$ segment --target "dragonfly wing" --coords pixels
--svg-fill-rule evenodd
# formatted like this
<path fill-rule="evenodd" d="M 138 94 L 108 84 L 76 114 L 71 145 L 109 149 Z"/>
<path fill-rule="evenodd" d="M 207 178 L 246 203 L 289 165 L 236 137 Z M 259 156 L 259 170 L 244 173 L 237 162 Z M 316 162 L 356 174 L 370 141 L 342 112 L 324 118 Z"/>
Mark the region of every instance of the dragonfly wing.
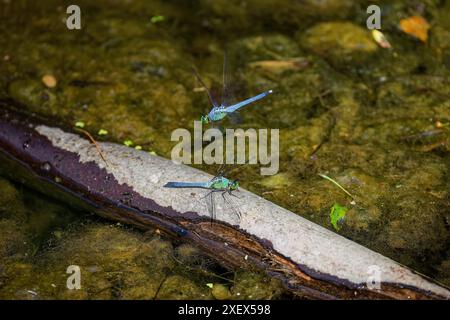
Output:
<path fill-rule="evenodd" d="M 197 79 L 200 83 L 207 93 L 210 101 L 213 106 L 214 107 L 218 107 L 218 105 L 217 101 L 214 97 L 211 92 L 207 87 L 203 81 L 195 68 L 193 66 L 193 71 Z"/>
<path fill-rule="evenodd" d="M 237 220 L 237 223 L 240 223 L 242 216 L 241 212 L 235 202 L 230 199 L 228 193 L 224 192 L 222 195 L 224 206 L 224 211 L 227 212 L 231 213 Z"/>
<path fill-rule="evenodd" d="M 216 212 L 214 195 L 215 193 L 214 191 L 210 191 L 206 197 L 208 211 L 212 220 L 215 220 L 216 218 Z"/>
<path fill-rule="evenodd" d="M 235 96 L 239 86 L 237 76 L 236 71 L 234 67 L 237 65 L 237 61 L 231 61 L 226 49 L 224 53 L 223 72 L 223 79 L 222 98 L 222 102 L 221 100 L 223 106 L 227 107 L 235 103 L 237 100 Z"/>
<path fill-rule="evenodd" d="M 225 50 L 224 54 L 223 65 L 223 73 L 222 94 L 222 101 L 221 101 L 223 106 L 229 106 L 231 102 L 230 100 L 231 98 L 230 77 L 227 52 Z"/>
<path fill-rule="evenodd" d="M 236 111 L 235 112 L 229 113 L 228 116 L 230 120 L 231 124 L 235 125 L 239 125 L 239 124 L 243 123 L 243 119 L 241 114 Z"/>

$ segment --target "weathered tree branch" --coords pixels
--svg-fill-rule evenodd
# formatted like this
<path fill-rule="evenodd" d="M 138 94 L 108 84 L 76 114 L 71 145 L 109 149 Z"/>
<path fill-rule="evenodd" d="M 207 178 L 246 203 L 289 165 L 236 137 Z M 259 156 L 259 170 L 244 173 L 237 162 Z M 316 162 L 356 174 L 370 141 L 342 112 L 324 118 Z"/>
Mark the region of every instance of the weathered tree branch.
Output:
<path fill-rule="evenodd" d="M 253 194 L 244 190 L 240 193 L 241 199 L 236 199 L 244 216 L 238 221 L 233 213 L 223 209 L 225 204 L 217 196 L 217 220 L 211 222 L 202 191 L 166 189 L 162 186 L 169 181 L 202 181 L 211 178 L 207 173 L 182 165 L 177 165 L 168 160 L 113 143 L 99 143 L 109 165 L 105 163 L 95 146 L 88 140 L 68 130 L 64 131 L 34 117 L 25 116 L 10 108 L 12 103 L 3 100 L 0 104 L 0 145 L 1 169 L 14 179 L 24 182 L 41 191 L 73 203 L 75 198 L 80 203 L 87 204 L 100 215 L 145 229 L 156 227 L 183 241 L 191 242 L 226 266 L 233 267 L 256 267 L 281 280 L 291 290 L 307 298 L 326 299 L 344 298 L 355 299 L 369 298 L 422 299 L 450 299 L 449 290 L 385 257 L 359 245 Z M 367 287 L 368 269 L 375 264 L 381 271 L 381 290 L 372 290 Z"/>

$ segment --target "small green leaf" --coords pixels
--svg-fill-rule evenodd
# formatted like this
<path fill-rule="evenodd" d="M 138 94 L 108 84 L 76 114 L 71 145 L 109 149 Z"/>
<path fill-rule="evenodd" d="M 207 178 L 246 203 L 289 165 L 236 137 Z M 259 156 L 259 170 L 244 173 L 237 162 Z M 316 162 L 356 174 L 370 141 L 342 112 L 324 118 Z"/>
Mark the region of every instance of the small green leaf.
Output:
<path fill-rule="evenodd" d="M 156 23 L 161 22 L 165 20 L 165 17 L 162 15 L 155 15 L 157 16 L 153 16 L 151 19 L 151 23 L 155 24 Z"/>
<path fill-rule="evenodd" d="M 128 139 L 124 141 L 123 144 L 129 147 L 133 145 L 133 141 Z"/>
<path fill-rule="evenodd" d="M 214 283 L 206 283 L 206 286 L 212 289 L 214 285 L 212 284 Z"/>
<path fill-rule="evenodd" d="M 81 121 L 77 121 L 75 124 L 75 127 L 82 128 L 86 127 L 85 126 L 85 123 Z"/>
<path fill-rule="evenodd" d="M 100 129 L 98 132 L 98 135 L 107 135 L 108 133 L 108 131 L 104 129 Z"/>
<path fill-rule="evenodd" d="M 149 154 L 156 156 L 158 154 L 154 151 L 149 151 Z"/>
<path fill-rule="evenodd" d="M 134 149 L 138 150 L 142 150 L 142 146 L 138 145 L 134 147 L 136 148 Z"/>
<path fill-rule="evenodd" d="M 335 203 L 331 208 L 330 215 L 330 219 L 331 223 L 336 230 L 339 231 L 340 227 L 339 224 L 345 217 L 346 213 L 348 210 L 349 209 L 345 207 L 340 205 L 337 203 Z"/>

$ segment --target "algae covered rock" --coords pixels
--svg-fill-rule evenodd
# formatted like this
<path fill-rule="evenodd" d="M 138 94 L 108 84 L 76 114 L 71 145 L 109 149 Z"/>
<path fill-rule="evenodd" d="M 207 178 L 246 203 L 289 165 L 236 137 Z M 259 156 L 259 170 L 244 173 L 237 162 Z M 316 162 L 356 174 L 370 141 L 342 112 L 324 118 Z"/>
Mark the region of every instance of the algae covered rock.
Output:
<path fill-rule="evenodd" d="M 179 300 L 186 299 L 205 299 L 210 297 L 210 294 L 206 286 L 200 286 L 196 284 L 190 280 L 177 275 L 169 277 L 165 279 L 158 293 L 157 298 L 162 300 L 167 299 Z"/>
<path fill-rule="evenodd" d="M 235 279 L 235 283 L 231 289 L 232 299 L 247 299 L 252 300 L 265 299 L 269 299 L 274 298 L 278 296 L 282 293 L 281 285 L 279 281 L 273 278 L 268 278 L 260 273 L 254 273 L 242 270 L 237 273 Z"/>
<path fill-rule="evenodd" d="M 278 189 L 286 187 L 293 183 L 288 174 L 286 173 L 279 173 L 272 176 L 270 176 L 266 178 L 261 181 L 261 185 L 268 189 Z"/>
<path fill-rule="evenodd" d="M 392 250 L 398 254 L 401 262 L 411 265 L 420 270 L 425 269 L 423 262 L 427 260 L 429 262 L 438 260 L 441 252 L 445 249 L 449 234 L 446 229 L 446 225 L 441 212 L 435 209 L 433 205 L 433 200 L 428 196 L 419 197 L 408 195 L 397 200 L 396 204 L 390 206 L 390 219 L 386 226 L 385 230 L 380 234 L 380 240 L 387 243 Z"/>
<path fill-rule="evenodd" d="M 0 218 L 11 218 L 21 220 L 25 219 L 25 214 L 26 214 L 21 193 L 17 189 L 12 183 L 7 180 L 0 177 Z"/>
<path fill-rule="evenodd" d="M 257 36 L 242 38 L 230 43 L 229 48 L 230 53 L 229 54 L 234 61 L 238 61 L 241 63 L 246 63 L 261 60 L 279 60 L 285 58 L 297 57 L 301 55 L 301 51 L 297 43 L 290 38 L 282 34 L 271 34 L 263 36 Z"/>
<path fill-rule="evenodd" d="M 300 37 L 300 43 L 303 47 L 331 60 L 335 65 L 341 65 L 351 63 L 356 63 L 369 58 L 377 50 L 377 46 L 373 41 L 368 30 L 349 22 L 326 22 L 320 23 L 305 31 Z"/>
<path fill-rule="evenodd" d="M 215 299 L 220 300 L 224 300 L 229 299 L 231 298 L 231 294 L 228 287 L 222 284 L 214 284 L 212 289 L 211 292 Z"/>

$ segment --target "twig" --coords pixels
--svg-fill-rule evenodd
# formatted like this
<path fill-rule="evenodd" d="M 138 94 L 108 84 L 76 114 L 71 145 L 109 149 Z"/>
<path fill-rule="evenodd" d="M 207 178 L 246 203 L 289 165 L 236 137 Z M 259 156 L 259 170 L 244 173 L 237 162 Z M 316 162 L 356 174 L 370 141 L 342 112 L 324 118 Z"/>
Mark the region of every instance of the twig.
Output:
<path fill-rule="evenodd" d="M 331 182 L 341 189 L 343 191 L 349 196 L 353 199 L 355 198 L 342 186 L 336 181 L 333 179 L 324 174 L 317 174 L 321 177 Z"/>
<path fill-rule="evenodd" d="M 99 154 L 104 162 L 105 162 L 106 166 L 110 167 L 103 154 L 100 147 L 91 134 L 87 131 L 83 129 L 79 128 L 75 128 L 75 129 L 80 131 L 86 135 L 95 146 Z"/>

